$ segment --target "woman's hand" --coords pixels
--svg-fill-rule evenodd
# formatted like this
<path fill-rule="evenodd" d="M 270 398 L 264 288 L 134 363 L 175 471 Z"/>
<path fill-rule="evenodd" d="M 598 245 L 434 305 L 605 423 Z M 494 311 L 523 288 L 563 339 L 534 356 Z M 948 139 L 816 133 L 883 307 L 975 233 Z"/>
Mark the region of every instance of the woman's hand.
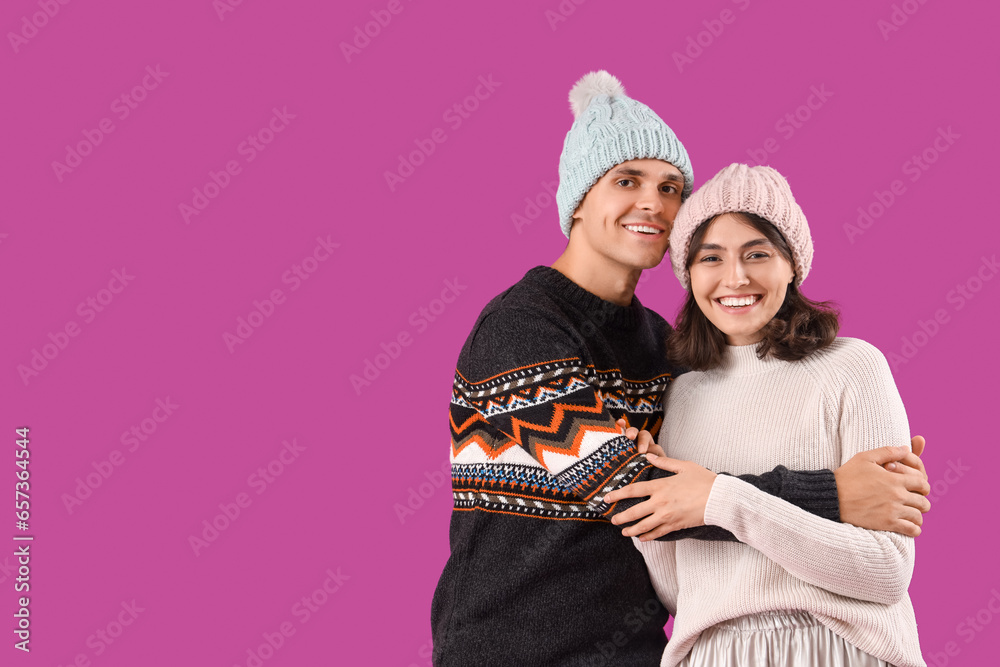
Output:
<path fill-rule="evenodd" d="M 639 454 L 651 453 L 658 456 L 665 456 L 665 453 L 660 446 L 655 443 L 650 432 L 645 430 L 640 431 L 634 427 L 627 427 L 627 423 L 624 419 L 620 419 L 616 423 L 626 437 L 636 442 L 637 448 Z"/>
<path fill-rule="evenodd" d="M 669 477 L 634 483 L 613 491 L 604 496 L 604 502 L 609 505 L 627 498 L 649 498 L 613 516 L 611 522 L 616 525 L 638 521 L 635 525 L 623 529 L 622 534 L 626 536 L 638 536 L 640 541 L 649 541 L 676 530 L 704 525 L 704 513 L 716 474 L 693 462 L 678 460 L 647 453 L 646 458 L 655 467 L 676 473 Z"/>

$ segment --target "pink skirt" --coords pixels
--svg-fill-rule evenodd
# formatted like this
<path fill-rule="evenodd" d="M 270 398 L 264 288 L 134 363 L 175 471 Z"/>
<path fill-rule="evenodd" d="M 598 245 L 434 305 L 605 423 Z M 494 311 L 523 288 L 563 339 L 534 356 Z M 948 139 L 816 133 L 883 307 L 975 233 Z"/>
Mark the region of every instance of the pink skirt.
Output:
<path fill-rule="evenodd" d="M 701 633 L 691 650 L 677 667 L 749 666 L 758 667 L 810 666 L 823 667 L 892 667 L 889 663 L 865 653 L 836 634 L 808 613 L 780 611 L 736 618 L 712 627 Z"/>

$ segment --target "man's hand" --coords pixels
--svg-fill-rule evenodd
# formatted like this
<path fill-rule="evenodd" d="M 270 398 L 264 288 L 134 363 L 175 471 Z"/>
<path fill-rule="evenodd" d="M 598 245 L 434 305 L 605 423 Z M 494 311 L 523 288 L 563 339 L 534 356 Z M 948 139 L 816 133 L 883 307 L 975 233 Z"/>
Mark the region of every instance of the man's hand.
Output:
<path fill-rule="evenodd" d="M 641 454 L 651 453 L 658 456 L 666 456 L 661 447 L 654 442 L 651 433 L 645 430 L 639 431 L 634 427 L 627 427 L 625 419 L 620 419 L 616 423 L 626 437 L 636 442 L 638 453 Z"/>
<path fill-rule="evenodd" d="M 857 454 L 834 472 L 838 491 L 841 520 L 866 529 L 890 531 L 913 537 L 920 535 L 923 519 L 922 514 L 931 508 L 926 496 L 930 491 L 927 475 L 919 456 L 925 445 L 923 437 L 917 436 L 912 439 L 913 453 L 903 447 L 885 447 Z"/>
<path fill-rule="evenodd" d="M 900 460 L 900 464 L 893 462 L 888 463 L 884 466 L 888 471 L 907 472 L 900 467 L 901 464 L 919 471 L 927 480 L 927 474 L 921 459 L 920 459 L 926 443 L 922 436 L 913 436 L 911 439 L 911 446 L 912 452 L 908 452 L 904 458 Z M 928 490 L 924 495 L 930 492 L 928 484 Z"/>
<path fill-rule="evenodd" d="M 704 525 L 705 508 L 716 474 L 692 462 L 682 461 L 647 453 L 646 458 L 656 467 L 676 473 L 670 477 L 635 483 L 613 491 L 604 497 L 604 503 L 611 504 L 626 498 L 647 498 L 649 499 L 615 515 L 611 520 L 615 525 L 641 520 L 636 525 L 623 529 L 622 534 L 626 536 L 638 536 L 641 541 L 650 541 L 675 530 Z"/>

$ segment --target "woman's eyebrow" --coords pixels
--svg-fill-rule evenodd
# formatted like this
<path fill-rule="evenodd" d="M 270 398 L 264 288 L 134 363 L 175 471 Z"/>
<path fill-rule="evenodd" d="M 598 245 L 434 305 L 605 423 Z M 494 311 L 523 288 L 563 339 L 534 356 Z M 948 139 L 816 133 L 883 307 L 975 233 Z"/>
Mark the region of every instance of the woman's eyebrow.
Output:
<path fill-rule="evenodd" d="M 751 247 L 761 245 L 773 245 L 765 238 L 760 238 L 758 239 L 754 239 L 742 244 L 741 249 L 745 249 Z M 725 250 L 725 247 L 716 243 L 704 243 L 699 246 L 698 250 Z"/>

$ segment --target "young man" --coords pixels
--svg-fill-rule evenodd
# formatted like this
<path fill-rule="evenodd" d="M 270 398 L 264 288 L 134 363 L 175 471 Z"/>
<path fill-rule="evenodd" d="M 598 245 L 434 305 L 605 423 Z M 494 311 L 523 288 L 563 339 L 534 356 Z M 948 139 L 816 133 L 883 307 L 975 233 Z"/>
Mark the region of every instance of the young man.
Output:
<path fill-rule="evenodd" d="M 623 417 L 629 426 L 657 433 L 663 415 L 663 392 L 682 370 L 667 360 L 664 342 L 670 326 L 633 296 L 640 274 L 662 261 L 674 215 L 694 185 L 688 154 L 669 127 L 648 107 L 627 97 L 620 83 L 606 72 L 587 74 L 569 94 L 575 117 L 560 158 L 557 200 L 561 226 L 570 243 L 551 267 L 537 267 L 485 307 L 460 353 L 450 410 L 454 507 L 450 531 L 451 554 L 435 592 L 432 609 L 435 666 L 657 665 L 664 649 L 666 613 L 658 601 L 640 554 L 609 519 L 640 502 L 636 497 L 605 505 L 604 494 L 642 481 L 670 490 L 673 533 L 664 538 L 735 539 L 727 531 L 706 526 L 686 502 L 684 463 L 675 476 L 651 466 L 615 423 Z M 791 472 L 781 467 L 760 476 L 742 476 L 750 483 L 826 519 L 915 534 L 928 503 L 917 491 L 929 492 L 921 469 L 904 475 L 887 472 L 880 465 L 903 458 L 906 448 L 885 448 L 851 461 L 838 471 Z"/>

